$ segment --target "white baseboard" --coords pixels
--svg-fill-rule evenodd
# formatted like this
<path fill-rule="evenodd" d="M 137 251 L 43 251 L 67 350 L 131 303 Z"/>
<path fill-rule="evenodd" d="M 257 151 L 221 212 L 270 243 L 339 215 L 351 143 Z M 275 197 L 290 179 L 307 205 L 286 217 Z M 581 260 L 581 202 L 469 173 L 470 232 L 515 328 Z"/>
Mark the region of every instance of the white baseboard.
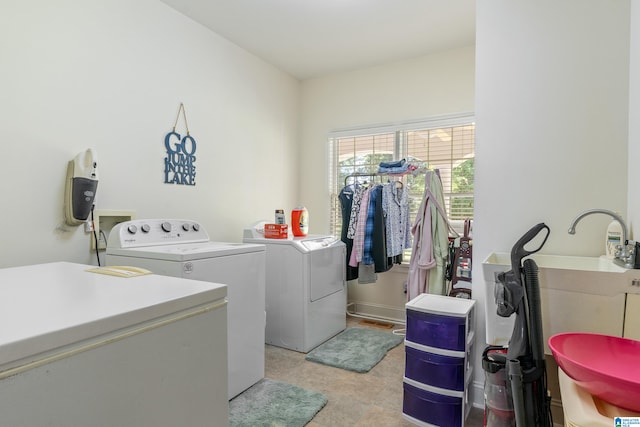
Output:
<path fill-rule="evenodd" d="M 484 401 L 484 382 L 473 381 L 471 382 L 470 399 L 471 403 L 474 408 L 484 409 L 485 404 Z"/>

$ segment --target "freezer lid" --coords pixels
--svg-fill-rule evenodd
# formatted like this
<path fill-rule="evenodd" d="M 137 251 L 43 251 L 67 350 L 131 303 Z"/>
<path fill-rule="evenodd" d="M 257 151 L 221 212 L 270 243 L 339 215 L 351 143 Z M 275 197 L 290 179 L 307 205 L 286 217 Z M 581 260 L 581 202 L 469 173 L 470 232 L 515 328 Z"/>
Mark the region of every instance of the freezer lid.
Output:
<path fill-rule="evenodd" d="M 152 274 L 135 277 L 125 278 L 93 273 L 85 271 L 95 266 L 60 262 L 46 264 L 0 269 L 0 336 L 0 370 L 19 360 L 32 358 L 41 353 L 113 332 L 208 303 L 225 301 L 227 290 L 225 285 Z"/>

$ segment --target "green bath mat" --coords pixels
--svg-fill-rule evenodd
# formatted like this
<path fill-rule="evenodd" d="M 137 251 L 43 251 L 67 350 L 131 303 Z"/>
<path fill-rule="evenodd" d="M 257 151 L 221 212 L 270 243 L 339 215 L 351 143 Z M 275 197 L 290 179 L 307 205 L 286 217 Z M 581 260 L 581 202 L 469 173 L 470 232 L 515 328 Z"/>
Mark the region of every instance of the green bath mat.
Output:
<path fill-rule="evenodd" d="M 229 421 L 229 427 L 303 427 L 326 405 L 327 399 L 323 394 L 305 389 L 294 385 L 268 379 L 263 379 L 233 399 L 229 403 L 230 412 Z"/>
<path fill-rule="evenodd" d="M 361 373 L 368 372 L 385 356 L 388 351 L 403 342 L 403 337 L 392 333 L 366 328 L 349 328 L 316 348 L 307 354 L 306 360 Z"/>

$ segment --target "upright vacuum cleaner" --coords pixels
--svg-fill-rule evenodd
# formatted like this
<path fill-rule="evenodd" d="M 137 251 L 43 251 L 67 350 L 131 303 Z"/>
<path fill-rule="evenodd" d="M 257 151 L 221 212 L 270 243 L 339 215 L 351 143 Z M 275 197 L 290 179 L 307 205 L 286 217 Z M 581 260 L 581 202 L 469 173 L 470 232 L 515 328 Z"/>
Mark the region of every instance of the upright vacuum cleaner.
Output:
<path fill-rule="evenodd" d="M 511 270 L 498 274 L 495 292 L 498 316 L 508 317 L 515 313 L 514 329 L 505 356 L 502 360 L 504 364 L 506 387 L 511 396 L 516 427 L 552 427 L 553 423 L 550 408 L 550 396 L 547 389 L 547 384 L 540 305 L 540 296 L 537 265 L 533 259 L 522 259 L 537 252 L 543 247 L 550 233 L 549 227 L 542 222 L 530 229 L 517 241 L 511 251 Z M 538 236 L 545 232 L 541 245 L 533 250 L 528 250 L 524 247 Z M 491 364 L 482 363 L 486 371 L 490 372 L 489 368 L 495 372 L 502 359 L 494 357 Z"/>

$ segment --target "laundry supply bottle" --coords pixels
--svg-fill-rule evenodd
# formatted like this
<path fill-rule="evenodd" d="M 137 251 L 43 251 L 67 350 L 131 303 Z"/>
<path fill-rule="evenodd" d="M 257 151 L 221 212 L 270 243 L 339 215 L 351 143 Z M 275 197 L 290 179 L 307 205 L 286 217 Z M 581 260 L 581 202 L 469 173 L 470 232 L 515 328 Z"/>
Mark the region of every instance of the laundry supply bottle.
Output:
<path fill-rule="evenodd" d="M 297 237 L 306 236 L 308 232 L 308 212 L 306 208 L 301 206 L 293 209 L 291 213 L 291 223 L 293 235 Z"/>
<path fill-rule="evenodd" d="M 283 209 L 276 209 L 275 212 L 275 224 L 284 224 L 286 223 L 284 211 Z"/>
<path fill-rule="evenodd" d="M 605 250 L 605 256 L 608 258 L 613 259 L 615 256 L 617 246 L 625 243 L 622 240 L 622 226 L 617 220 L 613 220 L 608 226 L 606 233 Z"/>

